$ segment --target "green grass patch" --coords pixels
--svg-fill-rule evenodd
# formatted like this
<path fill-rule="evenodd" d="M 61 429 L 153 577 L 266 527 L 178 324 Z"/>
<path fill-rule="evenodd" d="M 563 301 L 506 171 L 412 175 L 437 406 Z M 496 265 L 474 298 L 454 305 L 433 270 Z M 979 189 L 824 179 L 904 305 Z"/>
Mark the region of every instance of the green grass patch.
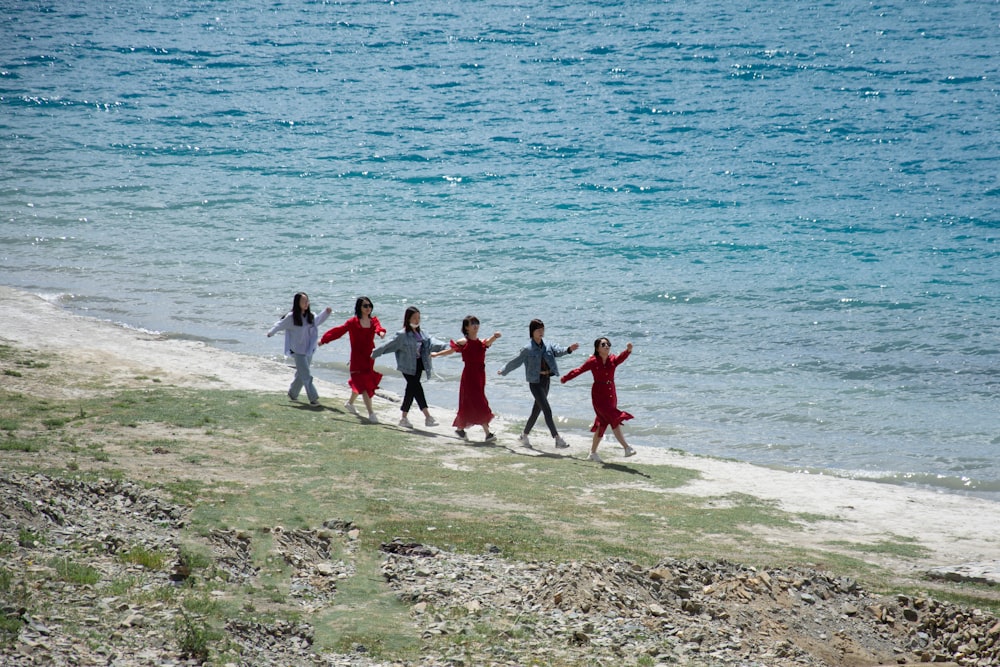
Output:
<path fill-rule="evenodd" d="M 864 553 L 887 555 L 908 559 L 916 559 L 929 557 L 933 552 L 920 544 L 916 538 L 892 535 L 889 538 L 875 543 L 855 543 L 843 541 L 829 541 L 825 544 L 837 546 Z"/>
<path fill-rule="evenodd" d="M 23 438 L 9 437 L 0 439 L 0 451 L 17 451 L 27 453 L 41 452 L 44 448 L 43 440 L 36 438 Z"/>
<path fill-rule="evenodd" d="M 45 543 L 45 538 L 40 534 L 24 528 L 19 528 L 18 535 L 18 545 L 27 548 L 31 548 Z"/>
<path fill-rule="evenodd" d="M 149 549 L 138 545 L 119 555 L 121 562 L 139 565 L 149 570 L 162 570 L 170 556 L 163 551 Z"/>
<path fill-rule="evenodd" d="M 77 563 L 69 558 L 56 558 L 49 561 L 48 565 L 53 569 L 60 580 L 77 585 L 92 585 L 97 584 L 100 580 L 100 575 L 99 571 L 89 566 Z"/>
<path fill-rule="evenodd" d="M 353 653 L 360 645 L 372 658 L 415 659 L 419 657 L 420 638 L 410 618 L 410 606 L 397 598 L 383 582 L 380 572 L 380 555 L 367 551 L 357 560 L 357 575 L 339 582 L 335 605 L 312 617 L 315 639 L 320 645 L 329 646 L 342 653 Z"/>

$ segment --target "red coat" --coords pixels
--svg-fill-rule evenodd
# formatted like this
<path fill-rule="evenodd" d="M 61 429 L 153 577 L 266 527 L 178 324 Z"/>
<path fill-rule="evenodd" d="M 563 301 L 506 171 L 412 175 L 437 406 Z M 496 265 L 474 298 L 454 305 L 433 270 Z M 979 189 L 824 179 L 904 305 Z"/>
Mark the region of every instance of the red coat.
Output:
<path fill-rule="evenodd" d="M 351 353 L 349 364 L 350 377 L 349 384 L 353 392 L 359 394 L 366 393 L 371 397 L 375 392 L 379 385 L 383 375 L 374 371 L 374 362 L 370 355 L 374 349 L 374 338 L 376 334 L 383 334 L 387 331 L 380 323 L 377 317 L 371 316 L 370 327 L 366 328 L 362 326 L 358 317 L 354 316 L 347 320 L 343 324 L 333 328 L 324 333 L 320 341 L 320 346 L 329 343 L 342 337 L 345 333 L 349 334 Z"/>
<path fill-rule="evenodd" d="M 606 361 L 602 361 L 599 356 L 592 356 L 579 367 L 572 370 L 561 377 L 562 384 L 588 371 L 592 372 L 594 380 L 591 391 L 593 407 L 597 416 L 590 430 L 602 437 L 609 426 L 615 428 L 626 420 L 634 418 L 630 413 L 619 410 L 617 406 L 617 395 L 615 381 L 615 369 L 629 357 L 630 351 L 626 350 L 617 355 L 611 354 Z"/>

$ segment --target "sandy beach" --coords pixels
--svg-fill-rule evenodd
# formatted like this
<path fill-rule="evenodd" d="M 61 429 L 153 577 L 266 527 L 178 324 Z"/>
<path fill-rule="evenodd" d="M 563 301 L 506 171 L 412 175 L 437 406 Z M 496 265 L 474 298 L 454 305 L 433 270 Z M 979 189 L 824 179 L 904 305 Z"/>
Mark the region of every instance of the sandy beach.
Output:
<path fill-rule="evenodd" d="M 634 467 L 668 465 L 697 470 L 701 478 L 675 492 L 709 498 L 742 493 L 768 501 L 789 512 L 810 513 L 831 518 L 811 524 L 801 531 L 775 531 L 766 538 L 790 546 L 817 546 L 837 540 L 872 544 L 893 536 L 916 540 L 930 555 L 906 562 L 915 570 L 943 569 L 971 573 L 1000 584 L 1000 505 L 979 499 L 869 482 L 772 470 L 743 463 L 709 459 L 637 443 L 638 455 L 628 463 Z M 198 342 L 173 339 L 90 318 L 76 316 L 34 295 L 0 286 L 0 342 L 98 363 L 105 369 L 107 386 L 124 385 L 137 375 L 153 372 L 175 385 L 242 389 L 283 394 L 293 373 L 284 363 L 226 352 Z M 347 386 L 318 382 L 322 403 L 339 408 L 348 396 Z M 583 459 L 589 450 L 590 433 L 564 433 L 573 456 Z M 394 424 L 399 415 L 396 402 L 375 397 L 376 412 L 383 422 Z M 449 409 L 432 408 L 441 425 L 431 430 L 453 439 Z M 515 425 L 499 423 L 495 430 L 511 449 L 517 447 Z M 618 446 L 606 441 L 601 450 L 608 463 L 622 462 Z M 506 449 L 478 452 L 483 456 L 503 456 Z M 398 385 L 389 377 L 382 386 L 392 390 Z M 440 465 L 452 465 L 445 453 Z"/>

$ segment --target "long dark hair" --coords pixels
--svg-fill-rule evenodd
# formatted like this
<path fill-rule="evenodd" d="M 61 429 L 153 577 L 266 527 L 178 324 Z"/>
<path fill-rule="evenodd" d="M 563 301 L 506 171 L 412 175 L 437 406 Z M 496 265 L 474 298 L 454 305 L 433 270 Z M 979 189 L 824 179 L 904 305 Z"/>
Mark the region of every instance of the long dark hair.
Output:
<path fill-rule="evenodd" d="M 414 328 L 411 328 L 410 321 L 413 315 L 420 313 L 419 309 L 413 306 L 405 308 L 403 327 L 405 331 L 413 331 L 420 334 L 420 329 L 419 325 Z"/>
<path fill-rule="evenodd" d="M 480 322 L 478 318 L 472 315 L 468 315 L 463 319 L 462 326 L 462 332 L 464 336 L 468 336 L 468 330 L 470 326 L 474 324 L 478 325 Z"/>
<path fill-rule="evenodd" d="M 607 341 L 609 348 L 609 354 L 610 350 L 611 341 L 606 337 L 601 337 L 594 340 L 594 356 L 599 358 L 599 351 L 600 345 L 602 341 Z"/>
<path fill-rule="evenodd" d="M 365 296 L 359 296 L 356 301 L 354 311 L 356 317 L 361 318 L 362 314 L 362 305 L 365 303 L 372 303 L 372 312 L 374 311 L 373 304 L 372 300 Z"/>
<path fill-rule="evenodd" d="M 303 297 L 308 298 L 306 293 L 302 292 L 294 294 L 292 312 L 294 324 L 297 326 L 303 326 L 303 316 L 305 316 L 306 321 L 311 324 L 314 322 L 314 317 L 310 307 L 302 311 L 300 303 Z"/>

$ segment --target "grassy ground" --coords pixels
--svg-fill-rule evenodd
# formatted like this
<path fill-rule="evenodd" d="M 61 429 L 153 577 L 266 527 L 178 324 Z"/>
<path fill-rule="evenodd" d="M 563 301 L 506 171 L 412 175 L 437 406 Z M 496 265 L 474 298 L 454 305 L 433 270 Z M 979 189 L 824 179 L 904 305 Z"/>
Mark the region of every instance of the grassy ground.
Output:
<path fill-rule="evenodd" d="M 28 470 L 72 478 L 126 478 L 157 490 L 175 503 L 193 508 L 185 534 L 194 561 L 209 567 L 203 540 L 212 530 L 233 529 L 254 534 L 262 574 L 259 586 L 235 588 L 225 600 L 211 600 L 194 577 L 189 591 L 163 591 L 162 596 L 181 596 L 216 628 L 227 617 L 250 613 L 293 619 L 302 612 L 287 602 L 288 570 L 268 557 L 267 541 L 274 527 L 313 529 L 330 520 L 350 521 L 360 528 L 359 548 L 351 555 L 358 573 L 340 583 L 335 604 L 310 616 L 319 646 L 348 648 L 359 643 L 393 658 L 415 653 L 420 641 L 408 629 L 406 606 L 394 599 L 379 573 L 379 544 L 397 538 L 475 554 L 497 547 L 506 558 L 534 561 L 598 560 L 618 556 L 649 567 L 665 558 L 725 559 L 758 566 L 810 565 L 855 578 L 872 590 L 882 590 L 899 576 L 870 562 L 873 551 L 903 559 L 920 556 L 922 548 L 910 539 L 888 535 L 880 545 L 833 543 L 827 552 L 777 545 L 756 535 L 762 529 L 798 530 L 821 517 L 790 514 L 758 498 L 742 495 L 698 499 L 675 492 L 698 473 L 670 466 L 596 465 L 553 454 L 533 455 L 513 447 L 478 444 L 402 432 L 386 425 L 368 426 L 340 410 L 290 403 L 283 394 L 182 389 L 148 376 L 136 376 L 127 388 L 101 386 L 100 375 L 76 374 L 40 353 L 0 345 L 0 459 L 5 470 Z M 996 610 L 976 586 L 956 587 L 951 598 Z M 5 577 L 0 566 L 0 595 Z"/>

